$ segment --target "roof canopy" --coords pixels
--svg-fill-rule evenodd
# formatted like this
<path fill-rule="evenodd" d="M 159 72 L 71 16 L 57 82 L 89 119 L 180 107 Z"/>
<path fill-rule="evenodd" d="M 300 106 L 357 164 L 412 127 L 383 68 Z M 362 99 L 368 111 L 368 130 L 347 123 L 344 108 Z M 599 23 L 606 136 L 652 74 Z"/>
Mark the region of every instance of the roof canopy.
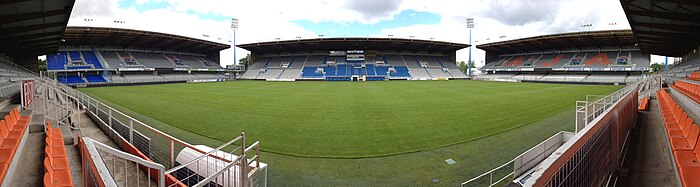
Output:
<path fill-rule="evenodd" d="M 475 46 L 478 48 L 490 52 L 494 52 L 498 54 L 503 54 L 524 52 L 531 51 L 542 51 L 573 48 L 599 47 L 618 46 L 634 46 L 635 44 L 634 36 L 631 30 L 607 30 L 603 31 L 580 32 L 556 34 L 539 36 L 492 43 L 479 45 Z"/>
<path fill-rule="evenodd" d="M 412 51 L 416 52 L 420 51 L 433 52 L 447 52 L 454 51 L 468 47 L 470 45 L 436 41 L 408 39 L 386 38 L 319 38 L 317 39 L 291 40 L 256 43 L 237 45 L 237 46 L 258 54 L 271 53 L 296 52 L 326 51 L 331 50 L 382 50 L 405 51 Z"/>
<path fill-rule="evenodd" d="M 0 2 L 0 42 L 0 52 L 12 57 L 26 57 L 37 56 L 54 52 L 58 50 L 61 36 L 66 26 L 72 10 L 75 0 L 4 0 Z"/>
<path fill-rule="evenodd" d="M 640 48 L 645 52 L 659 55 L 674 56 L 682 56 L 699 45 L 700 41 L 700 1 L 696 0 L 620 0 L 629 22 L 636 37 Z"/>
<path fill-rule="evenodd" d="M 222 50 L 230 47 L 230 45 L 213 42 L 199 39 L 169 34 L 147 31 L 143 31 L 127 29 L 94 27 L 67 27 L 63 38 L 65 41 L 62 45 L 76 46 L 80 45 L 95 46 L 110 46 L 133 47 L 148 49 L 168 50 L 201 54 L 217 53 Z"/>

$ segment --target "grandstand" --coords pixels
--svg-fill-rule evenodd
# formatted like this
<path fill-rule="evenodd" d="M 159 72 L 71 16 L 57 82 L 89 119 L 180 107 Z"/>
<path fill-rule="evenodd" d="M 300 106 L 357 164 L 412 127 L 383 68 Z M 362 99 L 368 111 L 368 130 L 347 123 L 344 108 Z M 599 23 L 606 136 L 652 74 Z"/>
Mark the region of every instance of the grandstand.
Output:
<path fill-rule="evenodd" d="M 261 80 L 314 80 L 337 81 L 360 81 L 407 80 L 466 79 L 467 77 L 456 65 L 456 51 L 469 46 L 464 44 L 408 39 L 382 38 L 323 38 L 316 39 L 281 41 L 245 44 L 237 46 L 251 51 L 253 62 L 240 79 Z"/>
<path fill-rule="evenodd" d="M 480 68 L 483 74 L 474 79 L 488 80 L 539 82 L 593 83 L 612 84 L 622 84 L 635 82 L 642 79 L 642 72 L 648 71 L 650 66 L 650 57 L 649 53 L 642 52 L 635 44 L 634 36 L 631 30 L 610 30 L 606 31 L 578 32 L 539 36 L 479 45 L 476 47 L 486 51 L 486 65 Z"/>
<path fill-rule="evenodd" d="M 116 76 L 125 79 L 121 83 L 129 84 L 141 81 L 145 83 L 169 81 L 202 81 L 225 78 L 218 63 L 218 52 L 229 46 L 194 39 L 157 33 L 121 29 L 99 28 L 72 28 L 66 26 L 75 1 L 69 0 L 44 1 L 36 0 L 0 2 L 0 25 L 4 28 L 0 32 L 0 85 L 0 132 L 0 186 L 196 186 L 266 186 L 266 165 L 259 160 L 259 142 L 246 143 L 244 132 L 217 148 L 191 144 L 172 137 L 77 91 L 67 85 L 120 84 L 111 79 Z M 47 72 L 40 73 L 37 58 L 41 55 L 47 55 Z M 126 40 L 134 36 L 143 39 L 144 43 Z M 222 151 L 222 147 L 236 148 L 240 152 Z M 167 45 L 158 47 L 154 41 Z M 190 69 L 186 71 L 176 69 L 185 67 Z"/>
<path fill-rule="evenodd" d="M 230 45 L 156 32 L 111 28 L 66 26 L 75 0 L 10 0 L 0 4 L 0 89 L 0 186 L 268 186 L 267 164 L 261 161 L 261 153 L 275 165 L 271 186 L 431 186 L 628 186 L 700 186 L 700 70 L 699 3 L 688 0 L 620 0 L 632 29 L 566 33 L 533 37 L 476 46 L 487 51 L 486 64 L 476 79 L 493 81 L 613 84 L 621 86 L 454 81 L 434 82 L 405 81 L 352 84 L 328 84 L 309 81 L 291 84 L 256 81 L 231 81 L 220 61 L 219 53 Z M 253 61 L 240 78 L 250 80 L 285 81 L 311 80 L 326 81 L 366 81 L 468 79 L 455 63 L 457 51 L 470 45 L 434 41 L 388 38 L 320 38 L 243 44 L 239 46 L 250 51 Z M 660 74 L 643 76 L 649 69 L 649 54 L 683 57 Z M 125 86 L 73 89 L 79 87 L 208 81 L 229 81 L 220 83 Z M 39 55 L 46 55 L 47 71 L 41 73 L 36 62 Z M 487 167 L 486 173 L 464 181 L 467 176 Z M 497 163 L 530 147 L 535 146 L 505 163 Z M 265 140 L 265 150 L 256 140 Z M 237 129 L 246 129 L 250 136 Z M 561 129 L 573 131 L 555 133 Z"/>
<path fill-rule="evenodd" d="M 57 81 L 70 85 L 88 85 L 132 84 L 164 82 L 221 81 L 230 77 L 225 75 L 226 71 L 219 63 L 219 51 L 230 47 L 228 45 L 168 34 L 135 30 L 91 27 L 67 27 L 63 36 L 63 40 L 57 53 L 47 54 L 47 67 L 49 74 L 53 75 Z M 140 38 L 135 40 L 130 38 Z"/>
<path fill-rule="evenodd" d="M 659 75 L 645 77 L 642 81 L 630 84 L 616 93 L 601 98 L 596 96 L 587 96 L 586 100 L 577 102 L 576 132 L 570 136 L 554 136 L 529 150 L 507 163 L 463 183 L 463 187 L 478 184 L 494 185 L 509 179 L 513 179 L 509 185 L 524 186 L 700 186 L 699 174 L 700 146 L 699 129 L 697 123 L 700 118 L 700 56 L 700 36 L 696 33 L 700 25 L 700 20 L 688 17 L 700 11 L 697 1 L 675 1 L 641 0 L 639 1 L 620 1 L 632 28 L 628 33 L 634 38 L 635 49 L 628 52 L 626 58 L 621 58 L 620 53 L 614 58 L 614 51 L 576 51 L 568 62 L 560 63 L 563 67 L 576 66 L 580 68 L 590 68 L 591 73 L 585 76 L 571 77 L 565 74 L 565 77 L 575 79 L 567 82 L 573 82 L 587 79 L 594 75 L 599 80 L 608 80 L 617 73 L 613 71 L 602 71 L 593 69 L 625 65 L 630 66 L 638 65 L 638 54 L 653 54 L 669 56 L 682 56 L 681 60 L 677 61 Z M 492 64 L 490 68 L 498 70 L 505 61 L 510 61 L 510 56 L 491 59 Z M 502 73 L 503 78 L 520 76 L 520 73 Z M 511 167 L 515 170 L 508 174 L 503 174 L 507 172 Z M 563 54 L 561 59 L 569 59 Z M 492 180 L 483 180 L 490 176 Z M 558 64 L 553 62 L 546 65 Z"/>

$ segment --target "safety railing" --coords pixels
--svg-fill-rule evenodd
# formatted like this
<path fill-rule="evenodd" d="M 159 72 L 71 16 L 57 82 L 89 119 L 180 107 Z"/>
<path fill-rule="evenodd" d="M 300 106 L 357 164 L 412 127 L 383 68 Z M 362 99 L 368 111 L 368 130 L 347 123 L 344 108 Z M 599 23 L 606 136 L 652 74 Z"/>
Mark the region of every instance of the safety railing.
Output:
<path fill-rule="evenodd" d="M 649 76 L 641 81 L 627 86 L 611 94 L 603 96 L 597 95 L 586 95 L 586 101 L 576 101 L 576 133 L 587 124 L 601 115 L 614 104 L 627 96 L 631 91 L 635 91 L 639 87 L 646 87 L 649 91 L 660 88 L 659 78 L 656 76 Z M 520 155 L 513 160 L 511 160 L 493 169 L 462 183 L 461 186 L 494 186 L 508 181 L 503 181 L 512 178 L 514 173 L 514 163 Z"/>
<path fill-rule="evenodd" d="M 533 167 L 559 147 L 567 140 L 566 136 L 572 133 L 566 132 L 560 132 L 550 137 L 546 140 L 534 146 L 513 159 L 491 170 L 471 179 L 466 181 L 461 184 L 462 187 L 471 186 L 495 186 L 499 184 L 506 184 L 511 182 L 506 180 L 508 180 L 518 176 Z"/>
<path fill-rule="evenodd" d="M 86 137 L 78 139 L 78 147 L 81 154 L 83 167 L 82 178 L 83 186 L 165 186 L 165 168 L 160 164 L 147 160 L 141 158 L 106 145 Z"/>
<path fill-rule="evenodd" d="M 608 109 L 615 103 L 626 96 L 630 91 L 637 89 L 639 85 L 646 82 L 650 80 L 650 78 L 647 78 L 642 81 L 628 85 L 617 91 L 613 93 L 606 96 L 594 95 L 587 95 L 585 101 L 576 101 L 576 114 L 575 131 L 577 132 L 582 129 L 593 120 L 604 113 Z"/>
<path fill-rule="evenodd" d="M 500 184 L 506 180 L 512 178 L 513 174 L 514 163 L 515 159 L 513 159 L 493 169 L 473 178 L 462 183 L 461 184 L 462 187 L 475 186 L 486 186 L 491 187 Z M 510 181 L 505 181 L 508 182 Z"/>
<path fill-rule="evenodd" d="M 117 136 L 132 145 L 136 150 L 131 150 L 130 153 L 135 154 L 142 154 L 154 162 L 162 165 L 166 168 L 174 168 L 178 166 L 182 163 L 176 161 L 179 155 L 189 151 L 199 154 L 208 154 L 203 150 L 207 147 L 202 147 L 194 146 L 148 125 L 85 94 L 65 85 L 54 82 L 64 91 L 73 98 L 75 99 L 78 104 L 110 137 Z M 261 181 L 255 186 L 266 186 L 266 168 L 260 168 L 261 164 L 256 164 L 253 169 L 245 170 L 246 176 L 250 176 L 253 178 L 245 177 L 250 185 L 254 183 L 251 181 Z M 204 158 L 213 163 L 233 163 L 232 159 L 225 159 L 225 157 L 211 155 Z M 219 149 L 247 150 L 243 141 L 238 144 L 229 144 Z M 259 153 L 257 144 L 255 144 L 256 151 L 251 158 L 242 160 L 255 160 L 259 159 Z M 180 179 L 179 173 L 175 172 L 175 177 Z M 208 169 L 216 169 L 216 167 L 211 167 Z M 166 179 L 169 186 L 175 183 L 168 183 Z M 243 169 L 249 168 L 247 167 L 240 167 Z M 207 176 L 205 173 L 200 176 Z M 169 172 L 165 174 L 170 174 L 174 172 Z M 49 79 L 44 80 L 54 81 Z"/>
<path fill-rule="evenodd" d="M 36 78 L 34 79 L 35 93 L 33 101 L 29 108 L 37 114 L 44 115 L 47 119 L 52 121 L 59 126 L 65 125 L 69 125 L 70 128 L 79 129 L 82 122 L 80 117 L 78 117 L 80 109 L 77 104 L 78 100 L 74 97 L 65 92 L 64 88 L 48 79 Z"/>
<path fill-rule="evenodd" d="M 225 77 L 219 78 L 212 78 L 199 77 L 197 78 L 152 78 L 130 79 L 113 79 L 107 82 L 100 82 L 78 83 L 72 83 L 68 85 L 86 85 L 84 84 L 93 85 L 103 85 L 126 84 L 131 84 L 154 83 L 160 83 L 183 82 L 209 82 L 224 81 L 230 79 Z"/>

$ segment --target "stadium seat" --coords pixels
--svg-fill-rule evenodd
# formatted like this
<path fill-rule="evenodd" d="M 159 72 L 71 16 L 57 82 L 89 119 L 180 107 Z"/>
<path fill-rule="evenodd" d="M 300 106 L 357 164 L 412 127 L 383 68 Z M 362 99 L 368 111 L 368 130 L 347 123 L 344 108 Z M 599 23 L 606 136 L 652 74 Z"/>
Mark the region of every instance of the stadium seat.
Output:
<path fill-rule="evenodd" d="M 600 53 L 590 58 L 584 64 L 587 66 L 599 65 L 603 67 L 607 67 L 610 63 L 610 60 L 607 54 L 608 53 Z"/>
<path fill-rule="evenodd" d="M 0 120 L 0 182 L 4 178 L 7 173 L 8 168 L 11 164 L 13 159 L 17 152 L 20 143 L 28 125 L 31 116 L 20 116 L 17 108 L 13 108 L 8 115 L 6 115 L 4 119 Z"/>
<path fill-rule="evenodd" d="M 514 67 L 521 66 L 523 63 L 525 59 L 525 56 L 522 56 L 518 57 L 514 59 L 509 61 L 505 64 L 504 63 L 503 67 Z"/>
<path fill-rule="evenodd" d="M 68 170 L 70 169 L 69 164 L 67 159 L 55 158 L 52 156 L 46 156 L 44 160 L 45 164 L 48 162 L 51 166 L 53 168 L 60 170 Z"/>
<path fill-rule="evenodd" d="M 46 162 L 44 162 L 44 168 L 45 172 L 44 179 L 44 186 L 55 186 L 60 187 L 73 186 L 73 184 L 71 174 L 69 170 L 60 170 L 54 169 L 51 165 Z"/>
<path fill-rule="evenodd" d="M 644 111 L 648 110 L 648 105 L 649 99 L 645 97 L 646 98 L 643 98 L 641 102 L 639 104 L 638 111 Z"/>
<path fill-rule="evenodd" d="M 664 89 L 657 92 L 657 96 L 659 99 L 659 105 L 664 116 L 664 122 L 667 128 L 669 141 L 673 151 L 673 155 L 678 171 L 683 186 L 700 186 L 700 179 L 697 177 L 700 176 L 700 150 L 697 145 L 700 140 L 700 127 L 693 123 L 692 119 L 688 118 L 686 113 L 678 105 Z M 675 123 L 676 118 L 683 118 L 680 124 L 681 130 L 668 129 L 668 123 Z"/>
<path fill-rule="evenodd" d="M 692 150 L 695 148 L 698 138 L 700 134 L 700 128 L 696 125 L 692 125 L 689 134 L 687 138 L 670 138 L 671 146 L 672 150 L 676 151 L 677 150 Z"/>
<path fill-rule="evenodd" d="M 692 119 L 688 118 L 687 118 L 683 124 L 682 122 L 681 129 L 667 129 L 667 131 L 670 139 L 671 138 L 687 138 L 690 131 L 691 125 L 693 124 Z"/>
<path fill-rule="evenodd" d="M 671 86 L 692 100 L 699 104 L 700 104 L 700 84 L 697 84 L 678 80 Z"/>
<path fill-rule="evenodd" d="M 686 77 L 691 80 L 695 80 L 700 81 L 700 71 L 696 71 L 698 72 L 691 72 L 689 77 Z"/>
<path fill-rule="evenodd" d="M 45 124 L 45 129 L 47 136 L 47 140 L 58 141 L 62 145 L 63 143 L 62 130 L 58 128 L 51 128 L 50 122 L 47 121 L 46 126 Z"/>
<path fill-rule="evenodd" d="M 70 166 L 67 157 L 65 146 L 64 144 L 61 130 L 52 128 L 48 120 L 45 124 L 46 136 L 45 140 L 46 144 L 45 151 L 44 167 L 45 171 L 44 180 L 44 186 L 73 186 L 72 179 L 70 172 Z"/>
<path fill-rule="evenodd" d="M 0 162 L 0 180 L 4 179 L 5 174 L 6 175 L 8 168 L 8 164 L 4 162 Z"/>

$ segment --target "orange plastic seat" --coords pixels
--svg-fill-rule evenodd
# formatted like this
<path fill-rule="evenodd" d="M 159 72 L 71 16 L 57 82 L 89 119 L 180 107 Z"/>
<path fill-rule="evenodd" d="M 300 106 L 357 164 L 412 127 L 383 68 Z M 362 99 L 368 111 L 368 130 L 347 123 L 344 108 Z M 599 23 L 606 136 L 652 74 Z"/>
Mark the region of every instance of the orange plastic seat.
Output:
<path fill-rule="evenodd" d="M 62 138 L 62 130 L 59 128 L 53 128 L 52 129 L 51 124 L 48 120 L 45 125 L 47 136 L 55 136 L 51 138 L 59 137 Z"/>
<path fill-rule="evenodd" d="M 64 147 L 45 147 L 45 152 L 47 157 L 52 156 L 50 157 L 57 158 L 66 158 L 66 151 Z"/>
<path fill-rule="evenodd" d="M 647 108 L 648 106 L 648 102 L 649 102 L 648 98 L 644 97 L 646 98 L 643 98 L 639 104 L 638 111 L 645 111 L 649 108 Z"/>
<path fill-rule="evenodd" d="M 687 117 L 686 122 L 683 123 L 680 130 L 676 129 L 668 129 L 668 134 L 669 138 L 687 138 L 691 128 L 691 125 L 693 125 L 692 119 L 688 118 Z"/>
<path fill-rule="evenodd" d="M 24 131 L 24 129 L 29 125 L 27 124 L 21 124 L 17 123 L 17 122 L 14 117 L 10 116 L 12 115 L 8 115 L 5 117 L 5 121 L 10 128 L 11 131 Z"/>
<path fill-rule="evenodd" d="M 671 138 L 670 140 L 671 146 L 673 151 L 680 150 L 693 150 L 697 144 L 698 136 L 700 133 L 700 128 L 696 125 L 692 125 L 690 132 L 687 139 L 685 138 Z"/>
<path fill-rule="evenodd" d="M 15 138 L 5 138 L 0 144 L 0 149 L 8 148 L 15 149 L 19 146 L 19 139 Z"/>
<path fill-rule="evenodd" d="M 10 148 L 0 148 L 0 163 L 10 163 L 12 158 L 13 158 L 15 151 L 14 149 Z"/>
<path fill-rule="evenodd" d="M 45 158 L 44 162 L 50 164 L 51 168 L 53 168 L 56 170 L 68 170 L 70 169 L 69 164 L 67 159 L 63 159 L 50 157 L 45 157 Z"/>
<path fill-rule="evenodd" d="M 7 172 L 8 168 L 8 167 L 7 163 L 1 162 L 0 163 L 0 180 L 4 179 L 5 176 Z"/>
<path fill-rule="evenodd" d="M 0 121 L 0 138 L 18 138 L 24 133 L 22 132 L 14 131 L 10 131 L 6 125 L 4 125 L 4 121 Z"/>
<path fill-rule="evenodd" d="M 44 184 L 47 186 L 58 186 L 60 187 L 73 186 L 71 174 L 69 170 L 55 170 L 55 169 L 51 167 L 51 165 L 44 164 L 45 173 L 44 180 Z"/>
<path fill-rule="evenodd" d="M 681 130 L 681 128 L 688 118 L 687 113 L 683 112 L 680 113 L 682 114 L 678 118 L 677 122 L 673 122 L 667 123 L 665 125 L 667 130 Z"/>
<path fill-rule="evenodd" d="M 18 110 L 16 106 L 15 108 L 10 112 L 12 116 L 13 115 L 16 120 L 21 123 L 28 123 L 30 120 L 30 116 L 22 116 L 20 115 Z"/>
<path fill-rule="evenodd" d="M 683 167 L 679 168 L 679 173 L 681 180 L 682 186 L 700 186 L 700 178 L 697 176 L 700 176 L 700 167 L 699 167 L 685 166 L 687 167 Z"/>

